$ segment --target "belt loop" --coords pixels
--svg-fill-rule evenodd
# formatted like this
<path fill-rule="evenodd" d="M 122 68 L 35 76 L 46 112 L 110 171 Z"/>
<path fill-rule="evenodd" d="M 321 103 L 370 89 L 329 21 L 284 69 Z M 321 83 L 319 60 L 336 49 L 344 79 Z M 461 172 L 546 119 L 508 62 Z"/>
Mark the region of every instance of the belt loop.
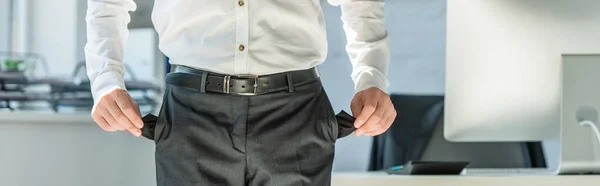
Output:
<path fill-rule="evenodd" d="M 200 91 L 202 93 L 206 93 L 206 88 L 207 80 L 208 72 L 202 72 L 202 77 Z"/>
<path fill-rule="evenodd" d="M 288 90 L 290 93 L 294 92 L 294 87 L 292 79 L 292 74 L 288 72 L 289 73 L 286 73 L 288 88 Z"/>

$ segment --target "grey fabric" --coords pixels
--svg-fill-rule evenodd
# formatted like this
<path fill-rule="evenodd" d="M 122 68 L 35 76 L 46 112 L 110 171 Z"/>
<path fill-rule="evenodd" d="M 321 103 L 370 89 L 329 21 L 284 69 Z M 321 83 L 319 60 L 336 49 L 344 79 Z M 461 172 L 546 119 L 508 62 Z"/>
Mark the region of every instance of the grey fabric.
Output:
<path fill-rule="evenodd" d="M 281 186 L 286 185 L 330 185 L 332 164 L 334 155 L 334 147 L 338 132 L 335 115 L 319 79 L 294 88 L 293 92 L 283 91 L 258 96 L 240 96 L 212 93 L 202 93 L 195 90 L 169 85 L 164 97 L 164 102 L 158 117 L 153 136 L 156 146 L 157 183 L 161 186 L 218 185 Z"/>

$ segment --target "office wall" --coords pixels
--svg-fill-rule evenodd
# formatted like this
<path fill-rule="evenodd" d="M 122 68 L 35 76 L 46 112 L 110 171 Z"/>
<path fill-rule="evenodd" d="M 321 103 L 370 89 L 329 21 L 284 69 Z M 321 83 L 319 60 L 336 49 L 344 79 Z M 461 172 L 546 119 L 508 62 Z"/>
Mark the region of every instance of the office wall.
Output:
<path fill-rule="evenodd" d="M 0 51 L 8 51 L 9 49 L 9 21 L 9 0 L 0 0 Z"/>
<path fill-rule="evenodd" d="M 27 51 L 40 54 L 45 57 L 49 65 L 49 71 L 52 76 L 58 76 L 71 75 L 73 68 L 79 62 L 85 60 L 85 57 L 83 48 L 86 43 L 86 26 L 85 18 L 87 7 L 87 1 L 79 0 L 55 0 L 51 1 L 43 0 L 28 0 L 30 8 L 28 13 L 29 17 L 28 47 Z M 136 69 L 139 79 L 148 80 L 157 80 L 155 74 L 141 72 L 154 72 L 153 62 L 158 61 L 154 45 L 156 40 L 154 31 L 150 29 L 137 29 L 131 31 L 131 36 L 129 41 L 126 46 L 126 51 L 125 60 L 129 66 Z"/>
<path fill-rule="evenodd" d="M 63 75 L 69 75 L 77 62 L 77 52 L 82 50 L 77 48 L 77 26 L 76 21 L 78 16 L 77 11 L 78 0 L 55 0 L 51 1 L 45 0 L 29 0 L 29 27 L 28 52 L 38 53 L 46 58 L 49 65 L 49 69 L 50 73 L 58 76 Z"/>
<path fill-rule="evenodd" d="M 74 58 L 78 61 L 82 61 L 86 59 L 85 58 L 84 48 L 87 41 L 86 24 L 87 2 L 87 0 L 83 1 L 79 0 L 76 4 L 76 13 L 77 15 L 75 20 L 76 28 L 76 48 L 77 49 L 76 54 L 76 58 Z"/>
<path fill-rule="evenodd" d="M 446 0 L 396 0 L 394 1 L 386 1 L 386 26 L 388 30 L 392 54 L 389 75 L 391 85 L 389 89 L 390 93 L 403 94 L 415 94 L 442 95 L 444 91 L 445 44 Z M 336 111 L 344 110 L 349 111 L 349 105 L 354 93 L 353 83 L 350 77 L 351 67 L 348 57 L 345 51 L 345 37 L 340 19 L 341 13 L 339 7 L 333 7 L 322 1 L 323 7 L 326 19 L 329 44 L 329 52 L 327 60 L 320 68 L 325 88 Z M 372 137 L 362 137 L 350 136 L 339 141 L 336 145 L 336 157 L 334 161 L 334 171 L 360 171 L 367 170 L 372 141 Z"/>

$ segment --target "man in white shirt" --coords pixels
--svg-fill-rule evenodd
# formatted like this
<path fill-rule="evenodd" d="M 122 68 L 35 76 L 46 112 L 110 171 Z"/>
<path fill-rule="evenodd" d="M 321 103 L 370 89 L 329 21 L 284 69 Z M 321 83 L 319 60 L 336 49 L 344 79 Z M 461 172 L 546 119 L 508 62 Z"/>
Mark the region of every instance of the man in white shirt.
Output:
<path fill-rule="evenodd" d="M 320 0 L 156 0 L 152 18 L 160 39 L 159 47 L 170 59 L 172 70 L 167 76 L 167 87 L 155 131 L 157 178 L 157 185 L 329 185 L 337 130 L 335 116 L 321 84 L 316 66 L 325 60 L 327 53 L 326 32 Z M 88 0 L 87 28 L 88 32 L 88 43 L 85 48 L 88 73 L 95 102 L 91 117 L 106 131 L 127 131 L 139 137 L 144 126 L 137 103 L 127 94 L 123 79 L 125 71 L 122 63 L 124 46 L 128 35 L 127 25 L 130 20 L 128 12 L 137 9 L 133 0 Z M 388 129 L 397 115 L 386 91 L 388 86 L 387 71 L 390 56 L 387 33 L 384 27 L 384 0 L 328 0 L 330 4 L 340 6 L 347 39 L 347 50 L 354 70 L 351 75 L 355 83 L 356 94 L 351 103 L 352 114 L 356 117 L 356 135 L 379 135 Z"/>

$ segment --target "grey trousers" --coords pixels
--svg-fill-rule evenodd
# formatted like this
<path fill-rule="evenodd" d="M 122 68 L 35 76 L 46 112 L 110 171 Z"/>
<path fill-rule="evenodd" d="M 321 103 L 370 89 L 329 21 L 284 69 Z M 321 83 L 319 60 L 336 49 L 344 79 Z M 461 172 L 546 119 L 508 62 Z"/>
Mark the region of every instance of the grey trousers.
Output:
<path fill-rule="evenodd" d="M 330 102 L 322 86 L 321 81 L 317 80 L 295 87 L 292 92 L 284 91 L 252 96 L 243 96 L 214 93 L 202 93 L 198 91 L 168 84 L 164 97 L 164 101 L 153 132 L 156 145 L 156 155 L 157 183 L 161 186 L 191 186 L 204 185 L 261 186 L 330 185 L 335 142 L 338 136 L 337 122 Z"/>

